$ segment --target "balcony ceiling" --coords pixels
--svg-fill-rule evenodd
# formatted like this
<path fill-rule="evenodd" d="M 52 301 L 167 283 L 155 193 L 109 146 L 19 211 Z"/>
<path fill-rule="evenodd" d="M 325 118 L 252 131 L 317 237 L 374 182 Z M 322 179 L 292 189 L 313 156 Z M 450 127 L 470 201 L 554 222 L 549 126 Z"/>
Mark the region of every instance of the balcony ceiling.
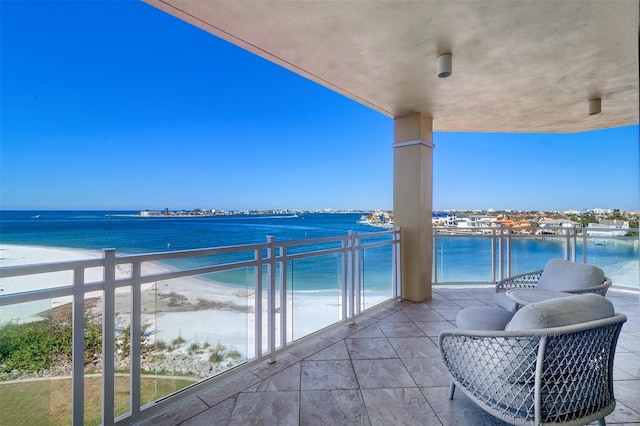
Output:
<path fill-rule="evenodd" d="M 343 1 L 241 0 L 145 0 L 150 4 L 209 32 L 393 118 L 419 111 L 433 117 L 434 131 L 573 132 L 638 124 L 638 52 L 639 6 L 636 0 L 575 0 L 559 1 L 513 0 L 446 1 L 360 0 Z M 437 77 L 437 56 L 445 52 L 453 53 L 453 75 L 445 80 Z M 602 97 L 602 114 L 589 116 L 587 100 Z"/>

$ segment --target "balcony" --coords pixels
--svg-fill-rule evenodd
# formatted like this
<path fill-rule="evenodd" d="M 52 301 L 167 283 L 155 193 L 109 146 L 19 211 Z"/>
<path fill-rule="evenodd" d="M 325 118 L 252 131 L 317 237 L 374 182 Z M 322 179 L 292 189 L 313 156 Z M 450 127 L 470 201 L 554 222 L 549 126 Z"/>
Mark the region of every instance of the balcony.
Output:
<path fill-rule="evenodd" d="M 114 249 L 104 250 L 102 258 L 0 268 L 0 348 L 2 372 L 0 410 L 5 417 L 1 423 L 37 422 L 48 416 L 52 424 L 100 424 L 129 423 L 165 401 L 180 399 L 186 392 L 239 366 L 267 360 L 275 363 L 277 355 L 310 334 L 331 325 L 348 321 L 367 309 L 398 296 L 400 231 L 398 229 L 357 235 L 352 230 L 346 236 L 277 242 L 272 236 L 264 243 L 137 255 L 118 255 Z M 20 404 L 32 407 L 25 420 Z M 32 389 L 29 384 L 37 381 L 48 385 Z"/>
<path fill-rule="evenodd" d="M 312 424 L 435 425 L 454 425 L 505 424 L 481 410 L 459 391 L 453 400 L 448 399 L 449 381 L 437 348 L 437 337 L 441 329 L 451 328 L 457 311 L 467 306 L 492 304 L 492 288 L 439 289 L 430 301 L 423 303 L 389 302 L 360 317 L 352 324 L 337 326 L 288 351 L 274 364 L 260 363 L 167 407 L 164 411 L 139 423 L 144 425 L 267 424 L 308 425 Z M 623 326 L 616 353 L 614 390 L 617 402 L 615 411 L 606 418 L 608 424 L 635 424 L 640 422 L 640 313 L 638 291 L 612 289 L 607 295 L 618 311 L 628 315 L 628 322 Z"/>
<path fill-rule="evenodd" d="M 601 253 L 622 244 L 634 253 L 637 268 L 637 248 L 632 237 L 615 236 L 604 246 L 579 230 L 562 230 L 544 237 L 498 229 L 476 232 L 436 228 L 433 233 L 435 287 L 432 299 L 422 303 L 399 301 L 400 230 L 299 241 L 278 242 L 271 238 L 265 243 L 207 249 L 137 255 L 118 255 L 110 249 L 99 259 L 0 268 L 3 284 L 14 280 L 40 278 L 42 287 L 28 292 L 4 292 L 0 297 L 0 317 L 5 324 L 17 309 L 41 313 L 43 305 L 59 315 L 69 309 L 74 348 L 67 373 L 44 371 L 0 383 L 0 389 L 31 382 L 48 384 L 28 412 L 40 418 L 57 415 L 78 424 L 258 424 L 267 418 L 269 424 L 387 424 L 405 419 L 406 424 L 456 424 L 498 423 L 459 393 L 454 401 L 447 400 L 448 377 L 442 366 L 437 346 L 438 332 L 453 327 L 456 311 L 471 305 L 493 305 L 491 282 L 530 267 L 518 245 L 543 238 L 556 256 L 603 265 Z M 623 329 L 615 362 L 617 410 L 607 419 L 610 424 L 640 422 L 638 399 L 640 383 L 640 306 L 636 271 L 613 279 L 629 286 L 611 289 L 608 295 L 618 310 L 630 317 Z M 320 267 L 329 274 L 319 278 L 336 284 L 321 300 L 334 306 L 321 315 L 300 296 L 310 272 Z M 206 280 L 212 277 L 214 281 L 236 282 L 232 292 L 242 294 L 244 304 L 211 305 L 221 290 Z M 469 255 L 448 243 L 474 244 L 473 255 L 484 260 L 476 271 L 464 262 Z M 96 335 L 103 344 L 98 348 L 91 345 Z M 92 414 L 92 404 L 103 408 Z M 475 281 L 463 281 L 466 275 L 474 277 Z M 75 298 L 85 303 L 69 304 Z M 53 390 L 68 389 L 61 394 Z"/>

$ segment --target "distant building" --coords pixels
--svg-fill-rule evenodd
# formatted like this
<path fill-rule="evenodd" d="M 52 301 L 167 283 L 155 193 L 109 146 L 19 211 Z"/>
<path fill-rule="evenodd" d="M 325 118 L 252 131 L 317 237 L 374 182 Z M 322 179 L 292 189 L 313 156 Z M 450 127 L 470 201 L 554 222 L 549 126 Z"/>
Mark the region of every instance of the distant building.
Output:
<path fill-rule="evenodd" d="M 587 226 L 587 232 L 586 230 L 588 236 L 623 236 L 627 234 L 629 230 L 629 222 L 617 219 L 609 220 L 603 220 L 605 219 L 599 221 L 599 223 L 589 223 Z"/>
<path fill-rule="evenodd" d="M 496 223 L 497 219 L 496 217 L 477 215 L 459 215 L 449 213 L 445 215 L 441 214 L 434 214 L 432 218 L 432 224 L 449 227 L 468 228 L 487 228 L 492 226 Z"/>
<path fill-rule="evenodd" d="M 553 228 L 574 228 L 578 226 L 578 223 L 567 219 L 558 219 L 542 218 L 538 223 L 538 229 L 535 233 L 539 235 L 550 234 L 562 234 L 562 230 L 552 229 Z"/>
<path fill-rule="evenodd" d="M 614 211 L 611 209 L 593 208 L 594 209 L 590 209 L 590 212 L 597 215 L 608 214 L 612 213 Z"/>
<path fill-rule="evenodd" d="M 464 227 L 487 228 L 493 226 L 497 221 L 496 217 L 476 215 L 466 217 L 462 217 L 458 224 L 459 227 Z"/>

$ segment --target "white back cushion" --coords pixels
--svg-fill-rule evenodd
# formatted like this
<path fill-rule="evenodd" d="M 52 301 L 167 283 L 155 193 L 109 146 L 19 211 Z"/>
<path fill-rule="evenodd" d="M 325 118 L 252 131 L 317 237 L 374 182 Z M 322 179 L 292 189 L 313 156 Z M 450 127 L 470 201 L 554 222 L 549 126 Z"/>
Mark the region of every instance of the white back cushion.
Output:
<path fill-rule="evenodd" d="M 551 259 L 547 264 L 538 282 L 537 289 L 557 291 L 571 290 L 596 286 L 602 284 L 605 280 L 604 272 L 599 268 L 592 265 L 572 262 L 561 259 Z"/>

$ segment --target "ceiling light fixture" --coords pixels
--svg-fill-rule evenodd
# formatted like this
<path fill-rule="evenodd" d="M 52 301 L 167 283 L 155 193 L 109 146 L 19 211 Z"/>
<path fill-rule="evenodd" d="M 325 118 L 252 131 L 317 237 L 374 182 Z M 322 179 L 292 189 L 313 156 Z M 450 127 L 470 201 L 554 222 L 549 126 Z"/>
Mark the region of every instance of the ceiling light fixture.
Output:
<path fill-rule="evenodd" d="M 452 73 L 452 53 L 446 53 L 438 56 L 438 78 L 445 78 L 449 77 Z"/>
<path fill-rule="evenodd" d="M 589 115 L 595 115 L 600 113 L 601 111 L 601 98 L 595 98 L 597 99 L 593 99 L 589 100 L 588 105 L 588 111 Z"/>

